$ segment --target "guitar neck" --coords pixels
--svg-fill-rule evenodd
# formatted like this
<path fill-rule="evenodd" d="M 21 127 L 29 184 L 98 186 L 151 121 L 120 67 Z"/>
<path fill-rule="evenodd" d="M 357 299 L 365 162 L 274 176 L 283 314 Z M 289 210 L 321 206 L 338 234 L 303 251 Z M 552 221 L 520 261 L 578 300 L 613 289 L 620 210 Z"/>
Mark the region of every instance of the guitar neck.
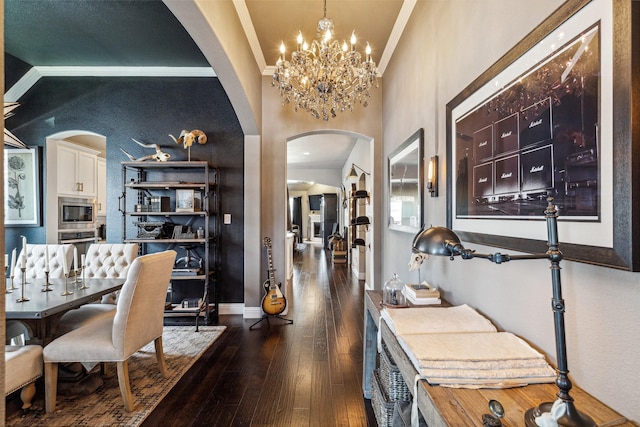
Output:
<path fill-rule="evenodd" d="M 269 264 L 268 275 L 270 288 L 277 286 L 275 280 L 275 278 L 272 257 L 272 251 L 270 243 L 267 247 L 268 263 Z"/>

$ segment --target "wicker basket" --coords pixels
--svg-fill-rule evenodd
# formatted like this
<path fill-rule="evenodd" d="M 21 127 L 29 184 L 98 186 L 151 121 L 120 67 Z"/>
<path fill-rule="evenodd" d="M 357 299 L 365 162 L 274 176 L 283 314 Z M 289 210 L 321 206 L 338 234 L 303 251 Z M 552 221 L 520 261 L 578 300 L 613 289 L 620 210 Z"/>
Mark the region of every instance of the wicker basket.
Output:
<path fill-rule="evenodd" d="M 371 402 L 374 414 L 379 427 L 391 427 L 392 425 L 395 402 L 389 400 L 388 396 L 382 387 L 378 369 L 376 369 L 371 382 L 372 384 L 372 395 Z"/>
<path fill-rule="evenodd" d="M 379 371 L 382 386 L 391 401 L 408 401 L 412 400 L 412 395 L 397 366 L 393 360 L 386 346 L 383 344 L 381 353 L 380 354 L 380 367 Z"/>

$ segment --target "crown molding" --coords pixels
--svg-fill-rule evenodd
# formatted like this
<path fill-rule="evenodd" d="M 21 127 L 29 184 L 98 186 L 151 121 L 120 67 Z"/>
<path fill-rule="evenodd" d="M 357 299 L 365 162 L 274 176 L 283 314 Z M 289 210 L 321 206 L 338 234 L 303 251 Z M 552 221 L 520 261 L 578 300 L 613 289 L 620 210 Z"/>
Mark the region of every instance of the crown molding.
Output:
<path fill-rule="evenodd" d="M 16 102 L 38 81 L 43 77 L 158 77 L 217 77 L 215 71 L 209 67 L 135 67 L 81 66 L 37 66 L 32 68 L 15 84 L 5 93 L 4 98 L 5 102 Z"/>
<path fill-rule="evenodd" d="M 378 72 L 380 76 L 383 75 L 404 30 L 416 4 L 417 0 L 405 0 L 401 8 L 382 55 L 378 64 Z"/>
<path fill-rule="evenodd" d="M 244 31 L 259 69 L 261 70 L 265 70 L 267 66 L 266 61 L 264 56 L 254 27 L 245 0 L 232 0 Z"/>

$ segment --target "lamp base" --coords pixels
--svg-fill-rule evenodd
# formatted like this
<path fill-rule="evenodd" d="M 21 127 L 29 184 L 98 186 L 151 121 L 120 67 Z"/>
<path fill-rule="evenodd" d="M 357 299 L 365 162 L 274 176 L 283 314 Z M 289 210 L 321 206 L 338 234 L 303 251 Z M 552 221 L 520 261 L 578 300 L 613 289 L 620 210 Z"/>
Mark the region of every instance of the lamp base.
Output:
<path fill-rule="evenodd" d="M 596 423 L 588 416 L 578 411 L 573 402 L 566 402 L 566 409 L 565 413 L 561 418 L 557 420 L 557 425 L 564 427 L 597 427 Z M 535 421 L 535 418 L 540 416 L 544 413 L 550 412 L 553 404 L 553 402 L 545 402 L 536 407 L 527 410 L 525 414 L 525 425 L 528 427 L 538 427 Z"/>

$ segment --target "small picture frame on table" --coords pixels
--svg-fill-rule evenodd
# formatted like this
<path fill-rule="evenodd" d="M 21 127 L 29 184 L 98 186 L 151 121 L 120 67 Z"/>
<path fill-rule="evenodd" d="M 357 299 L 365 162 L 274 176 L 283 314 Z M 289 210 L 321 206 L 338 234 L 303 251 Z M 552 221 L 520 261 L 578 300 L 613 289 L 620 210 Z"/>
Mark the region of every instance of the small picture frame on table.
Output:
<path fill-rule="evenodd" d="M 194 189 L 176 189 L 176 212 L 194 212 Z"/>

